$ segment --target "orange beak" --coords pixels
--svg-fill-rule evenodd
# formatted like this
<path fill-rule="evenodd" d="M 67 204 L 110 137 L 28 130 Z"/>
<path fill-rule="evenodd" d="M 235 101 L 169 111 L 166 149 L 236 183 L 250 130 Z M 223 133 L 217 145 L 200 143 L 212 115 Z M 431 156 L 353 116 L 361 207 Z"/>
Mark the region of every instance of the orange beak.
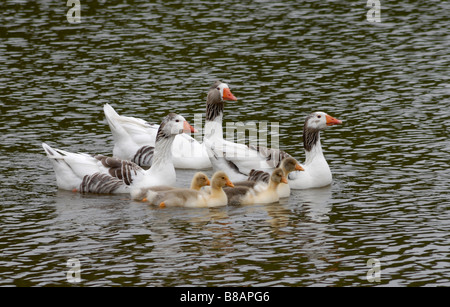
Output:
<path fill-rule="evenodd" d="M 207 179 L 206 184 L 208 187 L 209 185 L 210 187 L 211 183 L 209 179 Z"/>
<path fill-rule="evenodd" d="M 288 181 L 286 177 L 284 176 L 282 176 L 281 181 L 283 183 L 288 184 Z"/>
<path fill-rule="evenodd" d="M 199 131 L 193 127 L 186 121 L 183 124 L 183 132 L 189 132 L 194 133 Z"/>
<path fill-rule="evenodd" d="M 233 187 L 234 187 L 234 184 L 229 180 L 226 181 L 226 186 Z"/>
<path fill-rule="evenodd" d="M 304 171 L 304 169 L 301 165 L 300 167 L 300 164 L 297 163 L 295 167 L 295 170 L 300 171 Z"/>
<path fill-rule="evenodd" d="M 327 114 L 326 117 L 326 122 L 327 126 L 330 126 L 338 124 L 342 124 L 342 121 L 338 119 L 332 117 Z"/>
<path fill-rule="evenodd" d="M 231 92 L 229 88 L 224 88 L 223 91 L 223 100 L 236 101 L 237 101 L 237 99 Z"/>

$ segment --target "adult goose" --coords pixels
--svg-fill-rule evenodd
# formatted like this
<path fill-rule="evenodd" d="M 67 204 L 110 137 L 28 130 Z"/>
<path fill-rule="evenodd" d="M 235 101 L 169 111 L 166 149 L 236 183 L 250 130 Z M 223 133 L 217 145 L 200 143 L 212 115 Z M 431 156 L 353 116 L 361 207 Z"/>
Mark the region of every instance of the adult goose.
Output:
<path fill-rule="evenodd" d="M 278 149 L 273 149 L 260 146 L 249 146 L 224 139 L 222 122 L 223 118 L 224 106 L 223 100 L 210 98 L 217 96 L 222 87 L 227 87 L 229 86 L 217 80 L 211 87 L 208 96 L 208 100 L 206 106 L 206 117 L 203 142 L 214 170 L 224 170 L 230 177 L 232 181 L 246 180 L 251 170 L 254 169 L 272 170 L 280 165 L 281 160 L 290 155 Z"/>
<path fill-rule="evenodd" d="M 291 172 L 288 177 L 290 189 L 306 189 L 326 186 L 332 183 L 332 176 L 331 171 L 323 153 L 320 141 L 320 131 L 324 130 L 333 125 L 342 124 L 342 121 L 335 118 L 323 112 L 314 112 L 308 116 L 305 120 L 303 131 L 303 142 L 306 158 L 305 162 L 300 166 L 305 170 Z M 232 155 L 213 148 L 218 144 L 224 144 L 228 146 L 229 142 L 219 140 L 211 146 L 207 147 L 213 167 L 222 169 L 228 173 L 233 181 L 239 181 L 246 180 L 251 171 L 250 166 L 255 166 L 251 169 L 271 172 L 274 167 L 278 167 L 279 164 L 275 165 L 277 161 L 281 161 L 290 155 L 283 151 L 275 149 L 259 148 L 249 148 L 246 154 L 241 152 L 240 155 Z M 253 157 L 253 160 L 247 161 L 240 157 Z M 248 149 L 240 145 L 244 152 Z M 253 153 L 252 149 L 258 150 L 257 154 Z M 220 139 L 216 136 L 216 140 Z M 207 145 L 207 140 L 204 141 Z"/>
<path fill-rule="evenodd" d="M 288 177 L 289 181 L 289 185 L 291 189 L 304 189 L 322 187 L 332 184 L 332 174 L 328 164 L 324 156 L 320 140 L 320 132 L 333 125 L 342 124 L 342 121 L 335 118 L 323 112 L 314 112 L 306 117 L 303 130 L 303 144 L 305 152 L 305 162 L 301 165 L 304 171 L 295 171 L 290 173 Z"/>
<path fill-rule="evenodd" d="M 211 180 L 211 188 L 209 192 L 198 191 L 190 189 L 174 189 L 156 192 L 157 191 L 148 191 L 147 196 L 147 201 L 154 205 L 158 205 L 161 207 L 171 207 L 175 206 L 182 207 L 212 207 L 227 206 L 227 197 L 223 189 L 224 186 L 234 187 L 232 183 L 224 172 L 220 171 L 214 174 Z"/>
<path fill-rule="evenodd" d="M 104 110 L 105 116 L 111 130 L 113 136 L 114 142 L 113 156 L 122 159 L 129 160 L 143 167 L 151 167 L 157 128 L 158 130 L 158 125 L 150 124 L 143 120 L 138 118 L 119 115 L 109 104 L 104 104 Z M 187 169 L 203 169 L 210 168 L 211 164 L 204 145 L 188 135 L 184 134 L 176 137 L 172 147 L 173 164 L 176 168 Z M 209 90 L 207 97 L 206 106 L 207 112 L 206 127 L 209 121 L 220 121 L 220 127 L 222 118 L 215 106 L 220 105 L 223 107 L 224 101 L 233 101 L 237 100 L 230 90 L 227 84 L 217 81 Z"/>
<path fill-rule="evenodd" d="M 82 153 L 73 153 L 58 149 L 54 149 L 45 143 L 42 145 L 48 157 L 52 162 L 56 177 L 57 185 L 60 189 L 96 193 L 125 193 L 156 185 L 174 185 L 176 181 L 176 174 L 172 159 L 171 149 L 175 136 L 185 132 L 192 132 L 194 129 L 183 117 L 174 113 L 170 113 L 164 119 L 158 129 L 156 138 L 152 165 L 150 169 L 145 170 L 136 164 L 132 162 L 104 156 L 100 155 L 94 156 Z"/>

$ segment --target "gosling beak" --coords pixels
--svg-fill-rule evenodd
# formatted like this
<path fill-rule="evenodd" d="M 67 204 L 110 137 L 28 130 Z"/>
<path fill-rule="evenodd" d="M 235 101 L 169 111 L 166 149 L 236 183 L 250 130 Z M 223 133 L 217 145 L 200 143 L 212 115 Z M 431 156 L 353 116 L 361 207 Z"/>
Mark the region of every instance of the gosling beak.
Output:
<path fill-rule="evenodd" d="M 284 176 L 282 176 L 281 181 L 283 183 L 288 184 L 288 181 L 286 177 Z"/>
<path fill-rule="evenodd" d="M 304 171 L 304 169 L 301 165 L 297 163 L 295 167 L 295 170 L 300 171 Z"/>
<path fill-rule="evenodd" d="M 210 187 L 211 183 L 209 179 L 207 179 L 206 184 L 208 187 L 209 185 Z"/>
<path fill-rule="evenodd" d="M 326 125 L 329 126 L 340 124 L 342 124 L 342 121 L 338 119 L 332 117 L 327 114 L 326 117 Z"/>
<path fill-rule="evenodd" d="M 236 101 L 237 101 L 237 99 L 231 92 L 229 88 L 224 88 L 223 91 L 223 100 Z"/>
<path fill-rule="evenodd" d="M 226 181 L 226 186 L 233 187 L 234 187 L 234 184 L 229 180 Z"/>
<path fill-rule="evenodd" d="M 183 124 L 183 132 L 189 132 L 194 133 L 199 131 L 193 127 L 186 121 Z"/>

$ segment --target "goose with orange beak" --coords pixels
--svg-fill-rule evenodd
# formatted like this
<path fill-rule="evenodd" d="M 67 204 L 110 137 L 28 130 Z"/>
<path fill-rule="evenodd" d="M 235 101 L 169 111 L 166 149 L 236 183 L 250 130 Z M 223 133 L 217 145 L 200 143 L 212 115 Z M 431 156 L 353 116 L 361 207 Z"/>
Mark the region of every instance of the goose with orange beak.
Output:
<path fill-rule="evenodd" d="M 328 164 L 324 156 L 320 140 L 320 132 L 332 126 L 342 124 L 342 121 L 331 116 L 323 112 L 314 112 L 306 117 L 303 129 L 303 144 L 305 152 L 305 162 L 301 165 L 304 170 L 291 172 L 288 177 L 289 181 L 289 185 L 291 189 L 304 189 L 322 187 L 332 184 L 332 174 Z"/>
<path fill-rule="evenodd" d="M 208 131 L 214 131 L 210 133 L 205 133 L 204 142 L 214 170 L 225 170 L 234 182 L 239 182 L 247 179 L 248 175 L 254 170 L 267 172 L 271 172 L 275 168 L 280 166 L 281 160 L 292 156 L 280 149 L 268 148 L 261 146 L 248 146 L 224 140 L 222 135 L 221 116 L 219 121 L 211 122 Z M 314 112 L 306 118 L 303 131 L 303 144 L 305 149 L 306 157 L 305 163 L 300 165 L 304 170 L 296 170 L 289 175 L 289 185 L 290 189 L 306 189 L 326 186 L 332 183 L 332 175 L 328 164 L 323 154 L 320 139 L 320 132 L 331 126 L 342 124 L 342 121 L 331 116 L 323 112 Z M 286 190 L 283 196 L 288 195 Z"/>
<path fill-rule="evenodd" d="M 78 191 L 85 193 L 98 193 L 102 194 L 121 193 L 138 193 L 142 189 L 158 185 L 174 185 L 176 182 L 176 174 L 172 159 L 171 148 L 175 137 L 185 132 L 190 132 L 194 131 L 193 126 L 189 125 L 183 116 L 173 113 L 169 113 L 162 121 L 158 129 L 155 142 L 152 165 L 149 169 L 145 170 L 138 165 L 132 162 L 102 155 L 92 156 L 88 154 L 80 153 L 73 153 L 59 149 L 55 149 L 44 143 L 42 145 L 48 157 L 52 163 L 56 177 L 56 182 L 59 188 L 67 190 Z"/>
<path fill-rule="evenodd" d="M 153 150 L 159 125 L 151 124 L 142 119 L 134 117 L 119 115 L 110 104 L 104 104 L 104 110 L 105 117 L 110 127 L 114 141 L 113 156 L 122 159 L 131 161 L 143 167 L 147 167 L 152 166 Z M 205 148 L 203 144 L 187 134 L 176 136 L 172 148 L 173 163 L 175 168 L 184 169 L 206 169 L 211 167 L 211 163 Z M 206 102 L 206 111 L 205 132 L 215 129 L 216 133 L 222 133 L 221 125 L 224 106 L 226 101 L 236 101 L 237 99 L 232 93 L 228 85 L 220 81 L 216 81 L 209 87 Z M 220 129 L 216 125 L 220 120 Z M 196 130 L 191 130 L 191 132 L 196 132 Z M 212 126 L 208 124 L 213 122 Z"/>

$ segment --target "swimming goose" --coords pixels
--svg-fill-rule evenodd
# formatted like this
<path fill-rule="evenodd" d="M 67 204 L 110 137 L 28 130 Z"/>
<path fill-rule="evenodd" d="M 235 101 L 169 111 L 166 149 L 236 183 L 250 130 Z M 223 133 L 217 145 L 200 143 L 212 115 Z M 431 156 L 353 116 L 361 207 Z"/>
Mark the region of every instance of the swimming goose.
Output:
<path fill-rule="evenodd" d="M 133 191 L 132 195 L 131 195 L 133 199 L 138 200 L 147 201 L 147 192 L 150 191 L 157 192 L 170 190 L 177 189 L 177 188 L 173 186 L 161 185 L 159 186 L 155 186 Z M 210 181 L 207 176 L 207 175 L 201 172 L 196 172 L 198 173 L 195 173 L 191 181 L 190 190 L 200 191 L 202 187 L 210 185 Z"/>
<path fill-rule="evenodd" d="M 267 187 L 261 191 L 257 191 L 257 194 L 254 201 L 256 203 L 270 203 L 277 202 L 280 198 L 278 194 L 277 189 L 280 183 L 282 183 L 287 184 L 288 182 L 287 178 L 285 177 L 281 168 L 276 168 L 272 173 L 270 177 L 270 181 Z"/>
<path fill-rule="evenodd" d="M 197 191 L 190 189 L 174 189 L 160 192 L 148 191 L 147 195 L 147 199 L 151 204 L 160 206 L 161 207 L 170 207 L 174 206 L 185 207 L 215 207 L 227 205 L 227 197 L 223 189 L 224 186 L 234 187 L 225 172 L 219 171 L 214 174 L 211 180 L 211 188 L 209 193 L 201 191 Z"/>
<path fill-rule="evenodd" d="M 342 121 L 335 118 L 323 112 L 314 112 L 306 117 L 303 130 L 303 143 L 306 157 L 305 162 L 301 165 L 305 171 L 295 171 L 290 173 L 288 177 L 289 185 L 291 189 L 306 189 L 326 186 L 331 184 L 332 180 L 332 174 L 328 164 L 323 154 L 320 139 L 320 132 L 334 125 L 342 124 Z"/>
<path fill-rule="evenodd" d="M 288 178 L 290 189 L 306 189 L 326 186 L 332 183 L 332 175 L 327 162 L 324 157 L 320 141 L 320 131 L 324 130 L 333 125 L 342 124 L 342 121 L 335 118 L 323 112 L 315 112 L 306 117 L 303 132 L 303 143 L 306 155 L 305 163 L 300 165 L 305 171 L 295 171 L 290 173 Z M 220 168 L 228 173 L 233 181 L 241 181 L 246 179 L 251 170 L 239 163 L 239 156 L 234 161 L 225 154 L 220 155 L 220 151 L 214 150 L 214 143 L 209 150 L 210 155 L 210 159 L 214 167 Z M 259 150 L 259 153 L 264 152 L 263 156 L 267 157 L 267 162 L 271 162 L 272 167 L 278 167 L 278 165 L 273 166 L 276 161 L 280 161 L 290 155 L 280 150 L 261 148 L 252 148 Z M 253 167 L 257 170 L 270 171 L 269 167 L 258 157 L 252 162 L 260 162 L 259 167 Z"/>
<path fill-rule="evenodd" d="M 252 170 L 249 175 L 247 181 L 235 182 L 235 186 L 243 186 L 241 185 L 252 187 L 259 182 L 264 182 L 268 184 L 270 179 L 270 173 L 259 170 Z M 287 178 L 290 173 L 294 171 L 304 171 L 303 167 L 292 157 L 288 157 L 283 159 L 280 166 L 283 172 L 283 175 Z M 283 182 L 278 185 L 277 191 L 280 198 L 285 198 L 290 196 L 290 188 L 289 184 L 283 183 Z"/>
<path fill-rule="evenodd" d="M 281 150 L 257 146 L 248 146 L 244 144 L 235 143 L 224 139 L 223 134 L 223 125 L 222 125 L 224 106 L 224 100 L 211 98 L 218 96 L 218 91 L 223 87 L 228 88 L 228 85 L 217 80 L 211 87 L 208 94 L 208 100 L 206 106 L 206 117 L 203 142 L 214 170 L 224 170 L 230 177 L 232 181 L 246 180 L 251 170 L 256 169 L 272 170 L 280 165 L 281 160 L 290 155 Z"/>
<path fill-rule="evenodd" d="M 114 143 L 113 156 L 122 159 L 129 160 L 143 167 L 149 167 L 152 163 L 153 149 L 158 125 L 150 124 L 143 120 L 138 118 L 119 115 L 109 104 L 104 104 L 104 110 L 105 116 L 114 138 Z M 201 143 L 187 134 L 183 134 L 176 137 L 172 147 L 173 164 L 176 168 L 187 169 L 205 169 L 211 167 L 211 163 L 204 147 Z M 224 101 L 232 101 L 237 99 L 231 92 L 227 84 L 217 81 L 209 90 L 206 103 L 207 107 L 207 117 L 213 120 L 219 116 L 217 105 L 223 105 Z M 212 107 L 208 109 L 208 105 L 212 105 Z"/>
<path fill-rule="evenodd" d="M 94 156 L 82 153 L 73 153 L 58 149 L 54 149 L 45 143 L 42 145 L 48 157 L 52 162 L 56 177 L 57 186 L 62 189 L 84 192 L 101 193 L 126 193 L 133 190 L 162 184 L 169 185 L 174 185 L 176 181 L 176 173 L 172 162 L 171 147 L 175 136 L 185 131 L 190 132 L 195 131 L 183 117 L 174 113 L 170 113 L 164 119 L 159 127 L 157 132 L 152 167 L 146 171 L 135 163 L 125 160 L 98 155 Z"/>
<path fill-rule="evenodd" d="M 237 186 L 236 184 L 234 188 L 224 188 L 225 193 L 227 194 L 228 200 L 228 205 L 244 205 L 256 203 L 260 204 L 277 202 L 279 199 L 278 188 L 280 184 L 288 184 L 287 178 L 286 178 L 282 169 L 277 167 L 270 176 L 268 184 L 264 182 L 260 181 L 253 185 L 253 187 L 247 186 Z"/>

